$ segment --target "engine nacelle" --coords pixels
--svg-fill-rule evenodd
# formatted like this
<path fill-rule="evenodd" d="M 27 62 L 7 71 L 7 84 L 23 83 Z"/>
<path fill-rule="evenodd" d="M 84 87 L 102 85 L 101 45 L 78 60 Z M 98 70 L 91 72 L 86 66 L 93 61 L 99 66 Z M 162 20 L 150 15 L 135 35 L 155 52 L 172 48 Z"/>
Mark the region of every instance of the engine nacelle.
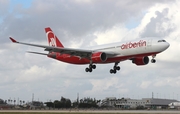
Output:
<path fill-rule="evenodd" d="M 149 63 L 149 57 L 145 56 L 146 57 L 139 57 L 132 59 L 132 63 L 136 64 L 137 65 L 145 65 Z"/>
<path fill-rule="evenodd" d="M 102 52 L 96 52 L 98 53 L 93 53 L 91 57 L 93 63 L 105 62 L 107 60 L 107 56 L 106 53 Z"/>

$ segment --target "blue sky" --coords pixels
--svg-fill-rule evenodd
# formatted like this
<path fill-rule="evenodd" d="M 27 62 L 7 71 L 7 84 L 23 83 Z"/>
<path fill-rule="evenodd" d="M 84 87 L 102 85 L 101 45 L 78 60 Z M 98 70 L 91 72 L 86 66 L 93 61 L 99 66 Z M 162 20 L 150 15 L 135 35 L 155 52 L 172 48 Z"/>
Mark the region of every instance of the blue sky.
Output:
<path fill-rule="evenodd" d="M 136 28 L 140 23 L 140 20 L 136 19 L 137 20 L 132 19 L 130 20 L 128 20 L 127 24 L 126 22 L 126 26 L 129 30 L 130 29 Z"/>
<path fill-rule="evenodd" d="M 10 4 L 8 6 L 8 11 L 11 12 L 12 12 L 17 5 L 22 5 L 23 8 L 28 8 L 32 5 L 32 1 L 34 0 L 10 0 Z M 4 16 L 6 16 L 5 14 L 3 17 L 1 14 L 0 19 L 0 23 L 2 23 L 3 19 Z"/>
<path fill-rule="evenodd" d="M 12 7 L 16 5 L 20 5 L 18 4 L 23 5 L 23 8 L 29 8 L 31 5 L 33 0 L 10 0 L 10 7 Z"/>

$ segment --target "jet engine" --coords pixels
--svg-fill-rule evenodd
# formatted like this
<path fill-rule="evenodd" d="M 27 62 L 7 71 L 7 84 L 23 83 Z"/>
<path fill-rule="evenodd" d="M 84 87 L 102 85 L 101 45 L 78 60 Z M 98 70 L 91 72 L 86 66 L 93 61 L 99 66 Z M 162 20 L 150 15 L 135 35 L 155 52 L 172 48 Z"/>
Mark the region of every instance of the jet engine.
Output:
<path fill-rule="evenodd" d="M 102 52 L 98 52 L 96 53 L 92 53 L 92 54 L 91 58 L 93 63 L 105 62 L 107 60 L 107 56 L 106 53 Z"/>
<path fill-rule="evenodd" d="M 132 59 L 132 63 L 133 63 L 139 66 L 140 65 L 145 65 L 149 63 L 149 57 L 145 56 L 146 57 L 140 57 L 134 58 Z"/>

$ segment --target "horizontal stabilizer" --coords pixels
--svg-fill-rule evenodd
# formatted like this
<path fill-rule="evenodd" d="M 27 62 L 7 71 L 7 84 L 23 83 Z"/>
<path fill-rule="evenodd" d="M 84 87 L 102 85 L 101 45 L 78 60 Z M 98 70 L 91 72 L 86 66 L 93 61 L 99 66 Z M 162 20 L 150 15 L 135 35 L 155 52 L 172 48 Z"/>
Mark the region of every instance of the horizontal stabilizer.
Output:
<path fill-rule="evenodd" d="M 36 52 L 28 51 L 26 52 L 36 54 L 44 55 L 48 55 L 48 54 Z"/>

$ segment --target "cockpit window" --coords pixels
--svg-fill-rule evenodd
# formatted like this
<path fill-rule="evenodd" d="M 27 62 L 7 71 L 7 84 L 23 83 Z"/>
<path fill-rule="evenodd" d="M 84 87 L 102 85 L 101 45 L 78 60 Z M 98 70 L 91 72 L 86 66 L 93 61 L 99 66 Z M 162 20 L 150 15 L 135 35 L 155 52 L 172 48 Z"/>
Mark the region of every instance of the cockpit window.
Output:
<path fill-rule="evenodd" d="M 158 42 L 167 42 L 164 40 L 158 40 Z"/>

